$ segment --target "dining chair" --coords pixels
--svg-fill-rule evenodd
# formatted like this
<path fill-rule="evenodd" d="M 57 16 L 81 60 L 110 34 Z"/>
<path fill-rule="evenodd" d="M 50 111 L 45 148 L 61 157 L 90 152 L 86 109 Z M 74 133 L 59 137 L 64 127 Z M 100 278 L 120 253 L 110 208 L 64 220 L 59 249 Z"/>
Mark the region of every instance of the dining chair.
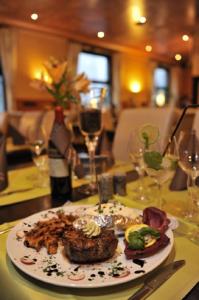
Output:
<path fill-rule="evenodd" d="M 130 161 L 128 150 L 128 145 L 130 137 L 133 131 L 137 130 L 144 124 L 149 124 L 157 126 L 159 129 L 162 143 L 167 137 L 172 129 L 173 124 L 175 120 L 176 113 L 175 108 L 171 107 L 161 108 L 156 108 L 153 107 L 149 108 L 135 108 L 125 109 L 121 112 L 115 134 L 113 145 L 113 149 L 112 149 L 115 160 L 124 161 Z"/>
<path fill-rule="evenodd" d="M 18 129 L 21 134 L 28 140 L 31 138 L 31 140 L 39 138 L 38 137 L 41 121 L 43 113 L 42 111 L 24 111 L 22 115 L 19 122 L 19 126 Z"/>
<path fill-rule="evenodd" d="M 8 113 L 6 112 L 0 112 L 0 130 L 3 134 L 7 134 L 8 126 Z"/>
<path fill-rule="evenodd" d="M 199 109 L 196 109 L 194 113 L 194 116 L 192 129 L 196 130 L 197 135 L 199 136 Z"/>

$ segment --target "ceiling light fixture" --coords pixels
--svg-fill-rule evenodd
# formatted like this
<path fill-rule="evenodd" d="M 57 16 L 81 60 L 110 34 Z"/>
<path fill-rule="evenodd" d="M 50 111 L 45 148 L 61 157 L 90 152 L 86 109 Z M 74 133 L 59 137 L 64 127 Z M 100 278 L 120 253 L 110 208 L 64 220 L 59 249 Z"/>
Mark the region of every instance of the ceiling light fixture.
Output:
<path fill-rule="evenodd" d="M 180 54 L 176 54 L 175 56 L 175 60 L 178 61 L 180 61 L 182 59 L 182 55 Z"/>
<path fill-rule="evenodd" d="M 104 38 L 105 35 L 104 32 L 101 31 L 97 33 L 98 38 Z"/>
<path fill-rule="evenodd" d="M 38 14 L 37 13 L 33 13 L 32 15 L 31 13 L 31 19 L 35 21 L 38 19 Z"/>
<path fill-rule="evenodd" d="M 146 45 L 145 48 L 146 52 L 151 52 L 152 50 L 152 46 L 150 45 Z"/>
<path fill-rule="evenodd" d="M 185 33 L 182 37 L 183 42 L 184 41 L 188 41 L 189 40 L 189 36 L 186 34 Z"/>
<path fill-rule="evenodd" d="M 145 16 L 141 16 L 138 21 L 137 24 L 145 24 L 147 20 Z"/>

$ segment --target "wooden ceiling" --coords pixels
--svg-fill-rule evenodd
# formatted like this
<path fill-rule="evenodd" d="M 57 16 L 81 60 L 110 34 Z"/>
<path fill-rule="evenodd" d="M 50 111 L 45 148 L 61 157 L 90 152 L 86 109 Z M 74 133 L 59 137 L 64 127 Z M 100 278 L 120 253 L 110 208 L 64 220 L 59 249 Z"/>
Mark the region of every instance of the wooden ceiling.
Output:
<path fill-rule="evenodd" d="M 96 44 L 117 50 L 128 49 L 135 49 L 144 51 L 146 44 L 152 45 L 154 54 L 173 59 L 175 53 L 181 53 L 186 59 L 192 51 L 193 38 L 198 28 L 198 0 L 13 0 L 0 0 L 0 24 L 9 24 L 22 27 L 44 31 L 50 33 L 60 34 L 69 38 L 92 44 Z M 141 14 L 147 17 L 147 23 L 143 25 L 139 25 L 134 22 L 132 18 L 132 8 L 138 6 L 141 10 Z M 38 13 L 39 17 L 38 21 L 32 21 L 29 16 L 34 12 Z M 192 36 L 188 42 L 182 41 L 181 37 L 184 33 Z M 104 31 L 106 36 L 102 39 L 98 39 L 96 35 L 98 31 Z"/>

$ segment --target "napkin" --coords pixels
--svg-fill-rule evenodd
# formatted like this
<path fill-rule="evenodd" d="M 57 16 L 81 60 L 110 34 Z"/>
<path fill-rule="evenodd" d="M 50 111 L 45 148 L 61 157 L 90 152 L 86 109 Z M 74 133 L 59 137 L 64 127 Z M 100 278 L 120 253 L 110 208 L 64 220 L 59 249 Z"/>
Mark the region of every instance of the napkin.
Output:
<path fill-rule="evenodd" d="M 6 139 L 5 135 L 1 132 L 0 133 L 0 191 L 4 190 L 8 185 L 8 175 L 7 168 L 6 151 Z"/>
<path fill-rule="evenodd" d="M 170 187 L 169 185 L 170 190 L 175 191 L 186 190 L 187 188 L 187 174 L 178 166 L 176 170 L 175 174 L 172 181 L 171 182 Z"/>
<path fill-rule="evenodd" d="M 70 130 L 63 124 L 57 123 L 55 122 L 52 129 L 51 136 L 51 140 L 57 148 L 62 155 L 66 158 L 68 162 L 72 164 L 74 171 L 78 178 L 82 178 L 84 176 L 83 167 L 78 155 L 75 149 L 73 148 L 72 143 L 72 135 Z"/>

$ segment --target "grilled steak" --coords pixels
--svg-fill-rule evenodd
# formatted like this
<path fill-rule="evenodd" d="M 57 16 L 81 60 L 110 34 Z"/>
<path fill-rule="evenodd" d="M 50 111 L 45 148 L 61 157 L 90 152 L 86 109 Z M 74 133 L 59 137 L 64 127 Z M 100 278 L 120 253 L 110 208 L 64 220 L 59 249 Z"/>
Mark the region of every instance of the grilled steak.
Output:
<path fill-rule="evenodd" d="M 66 255 L 72 261 L 78 263 L 89 263 L 102 261 L 112 257 L 114 254 L 117 247 L 118 241 L 115 235 L 113 230 L 103 229 L 99 236 L 95 237 L 89 238 L 84 235 L 82 231 L 76 230 L 66 231 L 64 235 L 63 241 Z"/>

